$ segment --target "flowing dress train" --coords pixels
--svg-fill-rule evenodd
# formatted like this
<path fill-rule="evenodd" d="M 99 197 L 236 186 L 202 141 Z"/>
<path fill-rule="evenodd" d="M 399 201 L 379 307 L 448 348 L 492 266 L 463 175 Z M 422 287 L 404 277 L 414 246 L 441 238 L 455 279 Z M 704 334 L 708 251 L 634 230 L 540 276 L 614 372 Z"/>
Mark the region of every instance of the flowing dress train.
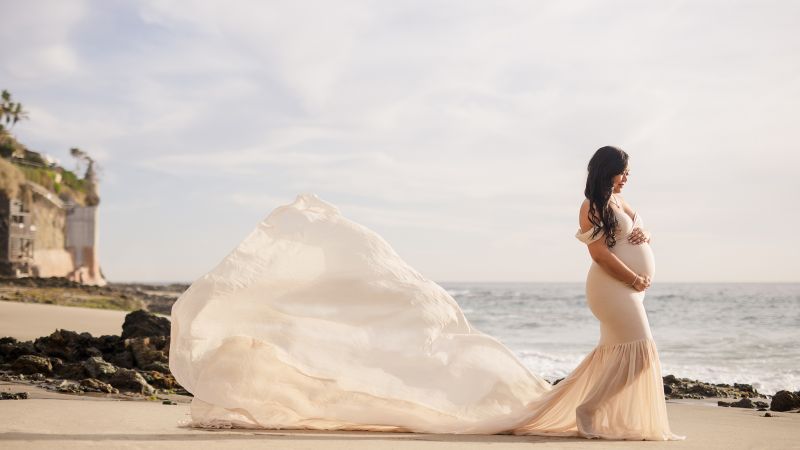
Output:
<path fill-rule="evenodd" d="M 658 355 L 642 304 L 644 295 L 622 284 L 593 263 L 587 278 L 587 302 L 601 323 L 601 343 L 563 380 L 554 386 L 528 369 L 501 341 L 472 327 L 453 298 L 445 290 L 406 264 L 380 235 L 342 216 L 338 208 L 312 194 L 301 194 L 290 204 L 276 208 L 214 268 L 194 282 L 173 304 L 169 365 L 177 381 L 193 395 L 189 418 L 179 423 L 193 427 L 397 431 L 437 433 L 508 434 L 537 434 L 594 438 L 671 440 L 685 438 L 669 432 Z M 654 269 L 649 246 L 635 246 L 619 241 L 613 251 L 639 273 Z M 623 233 L 634 225 L 628 217 Z M 575 236 L 588 243 L 587 236 L 579 233 Z"/>

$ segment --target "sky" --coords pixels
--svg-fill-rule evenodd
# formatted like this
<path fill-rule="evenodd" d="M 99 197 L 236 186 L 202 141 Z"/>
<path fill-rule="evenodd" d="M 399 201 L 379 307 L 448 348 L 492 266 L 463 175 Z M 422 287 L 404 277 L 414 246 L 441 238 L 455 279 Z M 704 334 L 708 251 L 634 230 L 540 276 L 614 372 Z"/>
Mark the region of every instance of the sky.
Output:
<path fill-rule="evenodd" d="M 589 158 L 602 145 L 617 145 L 630 154 L 630 175 L 622 195 L 640 215 L 651 238 L 657 267 L 653 282 L 797 282 L 800 212 L 795 199 L 800 192 L 797 106 L 800 100 L 800 2 L 787 1 L 316 1 L 24 1 L 0 0 L 3 22 L 0 32 L 0 84 L 30 112 L 11 132 L 29 148 L 54 156 L 70 170 L 77 166 L 68 149 L 78 146 L 98 161 L 100 182 L 98 252 L 102 271 L 110 281 L 193 281 L 209 271 L 277 206 L 291 203 L 299 193 L 313 193 L 338 207 L 343 215 L 382 235 L 407 263 L 435 282 L 500 281 L 582 282 L 591 263 L 586 246 L 575 238 Z"/>

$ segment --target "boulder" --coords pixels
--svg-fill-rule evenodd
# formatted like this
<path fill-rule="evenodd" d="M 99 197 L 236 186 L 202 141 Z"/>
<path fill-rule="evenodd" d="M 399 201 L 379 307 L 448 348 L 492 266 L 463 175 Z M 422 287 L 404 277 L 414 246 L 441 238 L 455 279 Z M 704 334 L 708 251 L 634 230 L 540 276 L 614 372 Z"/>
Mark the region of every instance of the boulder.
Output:
<path fill-rule="evenodd" d="M 113 376 L 118 370 L 118 368 L 112 364 L 106 361 L 102 357 L 97 356 L 86 359 L 82 364 L 82 365 L 89 377 L 99 379 L 107 379 Z"/>
<path fill-rule="evenodd" d="M 147 395 L 152 395 L 155 391 L 153 387 L 147 383 L 147 382 L 139 373 L 134 370 L 122 368 L 119 368 L 115 374 L 108 380 L 109 384 L 121 390 L 135 392 Z"/>
<path fill-rule="evenodd" d="M 80 385 L 84 391 L 100 392 L 107 393 L 117 393 L 120 391 L 109 384 L 94 378 L 86 378 L 80 381 Z"/>
<path fill-rule="evenodd" d="M 90 333 L 86 332 L 79 334 L 73 331 L 58 329 L 50 335 L 38 338 L 34 342 L 34 346 L 38 352 L 48 356 L 53 356 L 58 357 L 66 361 L 76 362 L 81 360 L 88 356 L 86 349 L 93 346 L 93 338 Z"/>
<path fill-rule="evenodd" d="M 0 400 L 13 400 L 28 399 L 28 393 L 26 392 L 17 392 L 13 393 L 7 392 L 0 392 Z"/>
<path fill-rule="evenodd" d="M 135 363 L 134 358 L 131 352 L 127 349 L 123 349 L 118 352 L 106 355 L 105 355 L 104 359 L 118 367 L 126 368 L 131 369 L 135 367 Z"/>
<path fill-rule="evenodd" d="M 32 341 L 26 341 L 20 342 L 16 339 L 12 337 L 2 337 L 0 340 L 0 357 L 6 361 L 14 361 L 20 356 L 28 354 L 36 354 L 37 352 Z"/>
<path fill-rule="evenodd" d="M 174 389 L 178 386 L 176 381 L 172 375 L 168 373 L 162 373 L 158 371 L 146 371 L 141 373 L 142 377 L 151 385 L 159 389 L 168 390 Z"/>
<path fill-rule="evenodd" d="M 796 408 L 800 408 L 800 396 L 787 390 L 781 390 L 774 395 L 771 402 L 770 410 L 782 412 L 791 410 Z"/>
<path fill-rule="evenodd" d="M 130 351 L 133 357 L 134 362 L 136 366 L 143 369 L 150 366 L 155 363 L 163 363 L 168 364 L 168 357 L 166 353 L 158 349 L 159 345 L 163 348 L 165 336 L 159 336 L 157 337 L 142 337 L 126 339 L 124 344 Z"/>
<path fill-rule="evenodd" d="M 731 407 L 748 408 L 755 408 L 755 406 L 750 398 L 743 398 L 739 400 L 730 404 Z"/>
<path fill-rule="evenodd" d="M 52 365 L 49 359 L 41 356 L 31 355 L 21 355 L 12 364 L 11 368 L 19 373 L 30 374 L 39 373 L 48 374 L 52 374 Z"/>
<path fill-rule="evenodd" d="M 83 363 L 79 362 L 67 362 L 59 366 L 58 370 L 54 370 L 56 375 L 62 378 L 77 380 L 84 378 L 88 375 L 85 368 Z"/>
<path fill-rule="evenodd" d="M 169 319 L 159 316 L 144 310 L 137 310 L 126 315 L 122 329 L 121 339 L 126 339 L 136 337 L 163 336 L 170 336 L 171 324 Z"/>

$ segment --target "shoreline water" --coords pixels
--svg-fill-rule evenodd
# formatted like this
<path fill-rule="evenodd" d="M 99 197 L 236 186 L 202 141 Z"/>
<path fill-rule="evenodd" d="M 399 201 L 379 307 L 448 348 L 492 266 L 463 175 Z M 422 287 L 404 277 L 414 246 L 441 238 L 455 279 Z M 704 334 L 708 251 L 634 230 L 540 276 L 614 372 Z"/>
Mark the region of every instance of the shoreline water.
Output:
<path fill-rule="evenodd" d="M 644 304 L 661 359 L 663 372 L 714 383 L 748 383 L 765 393 L 774 393 L 783 389 L 800 390 L 800 369 L 792 362 L 800 360 L 800 347 L 796 346 L 796 329 L 800 329 L 800 283 L 767 284 L 759 283 L 660 283 L 648 290 Z M 530 369 L 549 379 L 559 378 L 570 372 L 595 345 L 599 337 L 599 323 L 586 304 L 583 283 L 460 283 L 442 285 L 459 304 L 467 317 L 476 328 L 499 339 L 515 352 Z"/>

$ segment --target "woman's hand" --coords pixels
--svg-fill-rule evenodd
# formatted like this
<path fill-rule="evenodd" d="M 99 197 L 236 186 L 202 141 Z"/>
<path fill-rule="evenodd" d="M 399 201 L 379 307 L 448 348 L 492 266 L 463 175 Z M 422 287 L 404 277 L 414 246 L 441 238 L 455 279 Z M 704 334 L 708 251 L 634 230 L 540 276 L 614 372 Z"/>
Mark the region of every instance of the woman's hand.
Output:
<path fill-rule="evenodd" d="M 639 227 L 635 227 L 628 236 L 627 238 L 630 243 L 637 245 L 644 243 L 650 243 L 650 233 L 645 231 Z"/>
<path fill-rule="evenodd" d="M 649 274 L 644 276 L 638 276 L 632 285 L 634 289 L 640 292 L 646 290 L 651 285 L 651 280 Z"/>

